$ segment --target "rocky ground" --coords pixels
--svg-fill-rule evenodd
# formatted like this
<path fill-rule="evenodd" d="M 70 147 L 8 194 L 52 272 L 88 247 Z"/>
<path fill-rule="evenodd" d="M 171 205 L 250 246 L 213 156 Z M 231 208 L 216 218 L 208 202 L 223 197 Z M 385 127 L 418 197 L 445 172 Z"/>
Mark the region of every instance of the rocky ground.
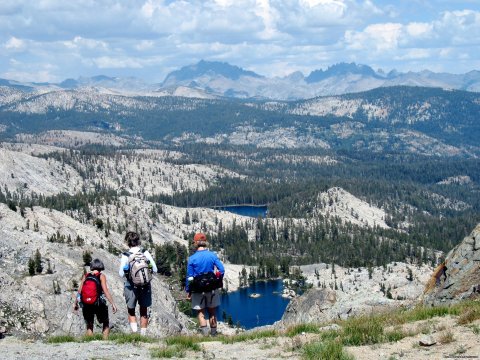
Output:
<path fill-rule="evenodd" d="M 480 335 L 473 330 L 480 325 L 480 319 L 467 326 L 461 326 L 456 324 L 455 318 L 449 316 L 442 318 L 438 317 L 425 321 L 420 321 L 404 325 L 405 329 L 419 333 L 396 342 L 366 346 L 344 347 L 346 352 L 358 360 L 391 359 L 424 360 L 437 359 L 480 359 Z M 77 360 L 90 359 L 100 359 L 151 358 L 151 350 L 165 347 L 164 340 L 160 339 L 153 343 L 129 344 L 118 344 L 111 341 L 95 341 L 84 343 L 72 343 L 50 344 L 40 341 L 25 341 L 11 337 L 0 340 L 2 351 L 2 358 L 9 359 L 46 359 L 57 358 Z M 228 344 L 218 341 L 212 341 L 200 343 L 201 351 L 187 351 L 185 358 L 190 359 L 223 359 L 228 360 L 239 359 L 301 359 L 303 346 L 308 343 L 316 341 L 319 335 L 302 333 L 293 337 L 281 336 Z M 432 344 L 428 346 L 419 345 L 423 341 L 428 341 Z"/>

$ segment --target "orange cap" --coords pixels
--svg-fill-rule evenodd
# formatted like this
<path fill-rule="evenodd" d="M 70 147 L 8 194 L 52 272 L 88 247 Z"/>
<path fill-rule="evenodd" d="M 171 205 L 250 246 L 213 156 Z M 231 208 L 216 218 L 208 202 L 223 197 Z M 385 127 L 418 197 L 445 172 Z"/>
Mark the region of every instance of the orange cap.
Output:
<path fill-rule="evenodd" d="M 201 241 L 206 242 L 207 240 L 206 235 L 203 233 L 196 233 L 194 236 L 193 241 L 195 242 L 199 242 Z"/>

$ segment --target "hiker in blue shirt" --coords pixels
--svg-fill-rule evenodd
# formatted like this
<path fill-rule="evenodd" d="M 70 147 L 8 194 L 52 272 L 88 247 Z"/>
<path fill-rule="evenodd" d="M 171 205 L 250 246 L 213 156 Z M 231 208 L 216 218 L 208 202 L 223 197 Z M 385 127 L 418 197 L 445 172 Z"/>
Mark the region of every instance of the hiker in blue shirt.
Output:
<path fill-rule="evenodd" d="M 217 324 L 216 309 L 220 304 L 222 281 L 225 270 L 223 265 L 216 254 L 207 249 L 208 245 L 206 235 L 202 233 L 197 233 L 194 237 L 194 245 L 196 249 L 195 253 L 189 257 L 187 268 L 187 278 L 186 285 L 187 299 L 192 301 L 192 309 L 198 310 L 198 318 L 201 331 L 203 335 L 208 335 L 208 330 L 206 318 L 206 308 L 208 312 L 210 327 L 210 334 L 214 337 L 217 333 Z"/>

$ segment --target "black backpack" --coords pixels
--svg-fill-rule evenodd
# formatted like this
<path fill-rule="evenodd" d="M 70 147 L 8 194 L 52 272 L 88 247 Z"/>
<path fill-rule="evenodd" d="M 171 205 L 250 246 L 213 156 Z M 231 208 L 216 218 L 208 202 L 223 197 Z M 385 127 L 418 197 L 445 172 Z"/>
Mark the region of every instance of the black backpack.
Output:
<path fill-rule="evenodd" d="M 208 272 L 196 276 L 193 280 L 189 285 L 189 288 L 192 293 L 199 293 L 210 292 L 216 289 L 223 287 L 223 281 L 222 277 L 218 277 L 212 272 Z"/>

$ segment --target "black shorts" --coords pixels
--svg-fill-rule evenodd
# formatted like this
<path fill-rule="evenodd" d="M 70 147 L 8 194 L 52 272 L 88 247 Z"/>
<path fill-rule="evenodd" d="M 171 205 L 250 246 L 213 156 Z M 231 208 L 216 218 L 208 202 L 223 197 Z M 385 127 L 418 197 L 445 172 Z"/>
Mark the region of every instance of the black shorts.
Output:
<path fill-rule="evenodd" d="M 98 305 L 95 305 L 83 304 L 83 316 L 86 322 L 89 323 L 93 323 L 95 315 L 96 315 L 97 319 L 98 322 L 102 324 L 107 324 L 109 323 L 109 319 L 108 308 L 107 304 L 101 301 L 100 301 Z"/>

